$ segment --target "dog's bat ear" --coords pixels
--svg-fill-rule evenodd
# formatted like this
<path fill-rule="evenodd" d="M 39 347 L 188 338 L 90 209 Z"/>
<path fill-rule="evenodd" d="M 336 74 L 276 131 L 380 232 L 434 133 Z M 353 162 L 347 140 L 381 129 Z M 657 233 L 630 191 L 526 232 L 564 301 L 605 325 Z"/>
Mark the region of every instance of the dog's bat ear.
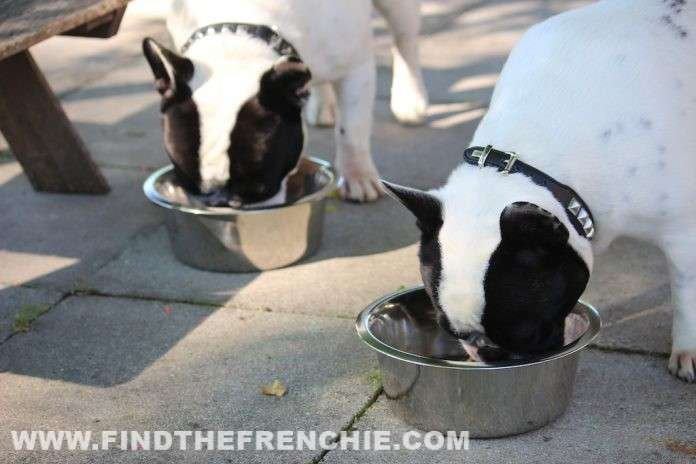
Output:
<path fill-rule="evenodd" d="M 172 98 L 176 93 L 178 87 L 192 78 L 194 71 L 194 66 L 191 60 L 176 53 L 166 48 L 153 39 L 148 37 L 143 40 L 142 44 L 143 52 L 151 68 L 155 78 L 155 85 L 158 92 L 165 98 Z"/>
<path fill-rule="evenodd" d="M 534 204 L 525 202 L 516 202 L 506 207 L 501 214 L 500 221 L 501 236 L 503 241 L 510 244 L 517 244 L 522 247 L 533 245 L 542 245 L 550 247 L 558 247 L 567 243 L 569 236 L 568 229 L 554 215 Z"/>
<path fill-rule="evenodd" d="M 311 73 L 307 66 L 297 57 L 282 57 L 267 71 L 261 76 L 259 95 L 259 100 L 262 105 L 270 110 L 282 113 L 291 110 L 300 110 L 310 95 L 309 86 L 311 79 Z"/>
<path fill-rule="evenodd" d="M 440 200 L 434 195 L 427 192 L 381 180 L 386 192 L 413 213 L 417 220 L 418 227 L 423 231 L 436 231 L 442 226 L 442 208 Z"/>

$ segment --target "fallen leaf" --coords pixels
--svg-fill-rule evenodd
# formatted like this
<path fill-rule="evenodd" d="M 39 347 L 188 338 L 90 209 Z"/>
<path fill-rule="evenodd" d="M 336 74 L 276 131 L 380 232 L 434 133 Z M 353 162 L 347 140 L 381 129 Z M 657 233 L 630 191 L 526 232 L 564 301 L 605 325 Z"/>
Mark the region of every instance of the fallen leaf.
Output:
<path fill-rule="evenodd" d="M 172 307 L 170 306 L 164 306 L 163 309 L 164 313 L 168 315 L 170 315 L 172 311 Z"/>
<path fill-rule="evenodd" d="M 266 385 L 262 386 L 261 391 L 264 395 L 271 396 L 281 397 L 285 395 L 288 389 L 278 380 L 274 380 L 270 385 Z"/>
<path fill-rule="evenodd" d="M 665 441 L 665 445 L 670 451 L 683 454 L 692 456 L 696 456 L 696 446 L 689 444 L 677 441 L 677 440 L 670 439 Z"/>

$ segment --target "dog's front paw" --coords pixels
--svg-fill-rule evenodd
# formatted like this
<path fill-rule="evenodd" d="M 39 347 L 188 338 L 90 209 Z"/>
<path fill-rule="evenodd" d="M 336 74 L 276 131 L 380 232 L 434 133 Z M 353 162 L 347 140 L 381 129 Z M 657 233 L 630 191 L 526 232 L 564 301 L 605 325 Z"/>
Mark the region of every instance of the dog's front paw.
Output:
<path fill-rule="evenodd" d="M 691 383 L 696 381 L 696 350 L 674 350 L 670 356 L 669 365 L 669 372 L 682 380 Z"/>
<path fill-rule="evenodd" d="M 391 109 L 398 122 L 404 125 L 422 125 L 425 119 L 428 103 L 427 97 L 421 93 L 416 91 L 409 92 L 401 92 L 392 96 L 391 101 Z"/>
<path fill-rule="evenodd" d="M 339 162 L 337 166 L 342 177 L 340 184 L 340 195 L 344 200 L 356 202 L 371 202 L 377 200 L 384 192 L 378 173 L 371 159 L 362 162 L 351 161 L 344 163 Z"/>
<path fill-rule="evenodd" d="M 428 105 L 428 97 L 427 92 L 421 78 L 409 70 L 404 66 L 396 66 L 393 84 L 392 83 L 390 106 L 393 114 L 399 123 L 406 125 L 419 125 L 423 123 L 425 119 Z"/>
<path fill-rule="evenodd" d="M 308 124 L 318 127 L 331 127 L 335 125 L 336 111 L 336 102 L 331 89 L 317 89 L 311 92 L 310 96 L 305 108 L 305 118 Z"/>

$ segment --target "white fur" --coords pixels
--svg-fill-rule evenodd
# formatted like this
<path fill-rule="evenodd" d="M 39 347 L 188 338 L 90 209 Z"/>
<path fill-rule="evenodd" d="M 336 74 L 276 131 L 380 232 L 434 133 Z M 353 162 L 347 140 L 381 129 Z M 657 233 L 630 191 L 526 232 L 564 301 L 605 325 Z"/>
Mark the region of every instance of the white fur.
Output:
<path fill-rule="evenodd" d="M 394 39 L 394 46 L 392 47 L 393 65 L 390 105 L 392 112 L 398 121 L 404 124 L 421 124 L 424 120 L 428 104 L 428 97 L 423 81 L 418 53 L 417 37 L 420 29 L 419 4 L 419 0 L 377 0 L 374 4 L 393 29 Z"/>
<path fill-rule="evenodd" d="M 498 81 L 489 110 L 474 135 L 471 145 L 493 145 L 499 149 L 517 151 L 521 158 L 576 189 L 592 209 L 597 225 L 595 252 L 605 249 L 618 234 L 634 236 L 660 244 L 671 262 L 675 312 L 673 334 L 672 372 L 687 380 L 695 379 L 692 362 L 696 360 L 696 257 L 696 214 L 692 204 L 696 197 L 696 52 L 696 4 L 689 2 L 677 14 L 668 3 L 657 0 L 607 0 L 553 17 L 529 30 L 511 54 Z M 480 317 L 481 280 L 485 265 L 481 257 L 499 237 L 497 220 L 503 207 L 512 201 L 531 201 L 565 219 L 554 199 L 529 182 L 525 186 L 517 174 L 507 177 L 465 166 L 454 172 L 448 185 L 437 193 L 445 202 L 445 222 L 439 239 L 443 248 L 443 297 L 462 321 L 470 324 Z M 587 261 L 582 242 L 576 236 L 572 244 Z M 457 282 L 480 282 L 472 288 L 456 288 Z M 469 294 L 474 296 L 474 303 L 463 303 Z"/>
<path fill-rule="evenodd" d="M 178 48 L 201 26 L 222 22 L 238 22 L 277 26 L 281 35 L 293 44 L 311 71 L 315 84 L 330 83 L 336 88 L 337 150 L 336 164 L 344 179 L 342 190 L 344 196 L 357 201 L 375 200 L 380 194 L 378 175 L 371 158 L 369 143 L 374 99 L 375 69 L 370 18 L 371 3 L 364 0 L 244 0 L 229 2 L 210 0 L 174 0 L 168 26 Z M 201 172 L 206 189 L 211 189 L 226 181 L 228 168 L 225 153 L 229 130 L 233 127 L 240 105 L 257 90 L 259 76 L 272 64 L 269 47 L 263 48 L 250 39 L 243 43 L 237 38 L 218 36 L 204 38 L 193 45 L 186 55 L 196 64 L 194 99 L 199 106 L 202 121 Z M 427 102 L 417 57 L 418 4 L 413 0 L 404 3 L 391 0 L 375 0 L 396 34 L 400 61 L 395 66 L 395 95 L 404 100 L 401 119 L 415 122 L 425 114 L 424 106 Z M 322 112 L 321 103 L 316 100 L 316 115 Z M 408 97 L 411 89 L 416 95 L 409 104 Z"/>
<path fill-rule="evenodd" d="M 336 118 L 336 98 L 335 93 L 331 84 L 327 82 L 313 87 L 308 101 L 305 108 L 305 118 L 308 123 L 314 126 L 323 127 L 334 126 Z"/>

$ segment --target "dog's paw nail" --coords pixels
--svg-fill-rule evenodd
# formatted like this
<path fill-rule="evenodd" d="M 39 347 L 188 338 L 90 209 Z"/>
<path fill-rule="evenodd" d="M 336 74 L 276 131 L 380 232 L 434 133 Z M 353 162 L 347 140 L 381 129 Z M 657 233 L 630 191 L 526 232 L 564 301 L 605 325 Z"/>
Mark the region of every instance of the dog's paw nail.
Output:
<path fill-rule="evenodd" d="M 668 368 L 671 374 L 684 381 L 691 383 L 696 381 L 696 350 L 690 351 L 673 351 L 670 357 Z"/>

